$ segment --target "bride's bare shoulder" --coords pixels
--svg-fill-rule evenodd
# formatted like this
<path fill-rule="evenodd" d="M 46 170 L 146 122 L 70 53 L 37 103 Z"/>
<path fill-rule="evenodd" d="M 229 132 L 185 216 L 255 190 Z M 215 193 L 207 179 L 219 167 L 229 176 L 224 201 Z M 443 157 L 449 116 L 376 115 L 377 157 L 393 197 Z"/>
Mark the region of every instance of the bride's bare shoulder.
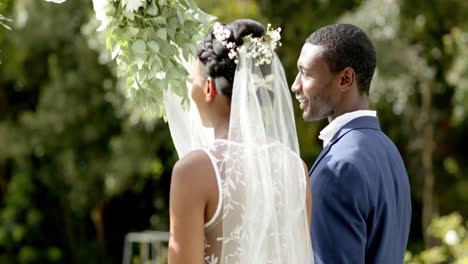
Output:
<path fill-rule="evenodd" d="M 206 177 L 210 177 L 214 172 L 212 167 L 211 162 L 207 154 L 202 150 L 194 150 L 189 153 L 179 160 L 176 163 L 173 168 L 173 173 L 172 171 L 173 176 L 185 178 L 187 180 L 197 182 L 195 181 L 202 180 Z"/>
<path fill-rule="evenodd" d="M 212 195 L 217 189 L 215 173 L 211 165 L 211 162 L 207 154 L 202 150 L 196 150 L 187 154 L 174 165 L 171 180 L 171 195 L 174 207 L 177 203 L 177 197 L 182 197 L 183 204 L 192 206 L 199 205 L 204 208 L 206 204 L 211 198 Z"/>

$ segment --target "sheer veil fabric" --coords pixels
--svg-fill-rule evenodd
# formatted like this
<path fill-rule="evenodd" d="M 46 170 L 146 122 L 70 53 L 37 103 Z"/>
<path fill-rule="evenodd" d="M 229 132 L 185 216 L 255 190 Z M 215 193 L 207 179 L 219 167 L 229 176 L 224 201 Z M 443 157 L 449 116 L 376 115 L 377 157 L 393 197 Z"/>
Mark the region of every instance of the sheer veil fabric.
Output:
<path fill-rule="evenodd" d="M 219 251 L 216 255 L 216 263 L 230 264 L 265 263 L 279 264 L 290 263 L 313 263 L 311 242 L 307 219 L 306 198 L 306 173 L 300 156 L 291 97 L 282 65 L 275 53 L 271 63 L 259 66 L 242 48 L 239 52 L 232 93 L 229 133 L 228 138 L 215 148 L 210 148 L 210 157 L 220 157 L 214 165 L 221 175 L 222 207 L 219 224 L 221 228 L 217 237 Z M 171 94 L 165 94 L 165 106 L 172 137 L 180 157 L 190 151 L 210 144 L 215 141 L 212 130 L 203 128 L 195 104 L 191 102 L 189 111 L 184 111 L 180 105 L 180 99 Z"/>
<path fill-rule="evenodd" d="M 163 94 L 163 102 L 167 120 L 173 142 L 179 157 L 181 158 L 191 151 L 202 148 L 214 140 L 214 133 L 212 128 L 205 128 L 202 124 L 198 110 L 190 95 L 191 93 L 191 83 L 187 81 L 185 89 L 187 89 L 189 97 L 188 107 L 182 107 L 181 98 L 171 91 L 168 91 Z M 185 68 L 188 72 L 192 72 L 196 61 L 194 58 L 187 61 L 180 55 L 179 61 Z"/>

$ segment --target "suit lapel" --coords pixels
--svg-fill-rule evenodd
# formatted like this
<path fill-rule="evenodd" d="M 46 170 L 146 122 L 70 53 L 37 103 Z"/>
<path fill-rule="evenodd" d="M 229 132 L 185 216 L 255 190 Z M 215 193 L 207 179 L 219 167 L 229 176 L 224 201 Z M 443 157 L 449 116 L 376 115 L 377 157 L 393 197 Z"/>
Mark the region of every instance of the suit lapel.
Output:
<path fill-rule="evenodd" d="M 361 129 L 365 128 L 370 129 L 380 130 L 380 126 L 379 123 L 378 118 L 374 117 L 365 116 L 363 117 L 359 117 L 350 121 L 341 128 L 335 135 L 326 147 L 322 151 L 314 163 L 309 173 L 309 178 L 317 166 L 323 158 L 330 150 L 333 145 L 341 139 L 344 135 L 353 130 L 357 129 Z"/>
<path fill-rule="evenodd" d="M 331 145 L 331 141 L 320 153 L 318 157 L 315 161 L 309 173 L 309 178 L 312 174 L 312 173 L 323 157 L 328 153 L 330 149 L 332 144 Z"/>

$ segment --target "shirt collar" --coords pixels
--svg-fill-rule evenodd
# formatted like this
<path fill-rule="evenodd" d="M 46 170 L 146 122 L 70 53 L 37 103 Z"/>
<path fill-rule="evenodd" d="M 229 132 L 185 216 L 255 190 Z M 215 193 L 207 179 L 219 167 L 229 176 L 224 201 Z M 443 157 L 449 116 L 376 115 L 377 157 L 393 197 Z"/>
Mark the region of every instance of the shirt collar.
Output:
<path fill-rule="evenodd" d="M 349 112 L 337 117 L 328 124 L 324 129 L 320 131 L 319 138 L 319 139 L 323 140 L 323 147 L 325 147 L 331 140 L 340 129 L 346 124 L 352 120 L 359 117 L 365 116 L 369 116 L 376 117 L 377 115 L 376 111 L 368 110 L 356 110 L 358 111 Z"/>

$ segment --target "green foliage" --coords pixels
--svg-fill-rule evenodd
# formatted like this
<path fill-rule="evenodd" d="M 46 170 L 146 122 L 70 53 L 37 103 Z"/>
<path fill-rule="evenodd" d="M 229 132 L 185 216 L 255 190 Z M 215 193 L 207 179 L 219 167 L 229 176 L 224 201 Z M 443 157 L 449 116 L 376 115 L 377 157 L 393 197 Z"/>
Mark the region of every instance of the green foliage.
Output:
<path fill-rule="evenodd" d="M 41 1 L 15 1 L 16 13 L 6 14 L 18 22 L 7 38 L 0 39 L 3 61 L 0 74 L 0 180 L 0 263 L 115 263 L 121 261 L 124 235 L 128 232 L 149 228 L 167 230 L 168 224 L 166 207 L 170 167 L 176 158 L 166 125 L 160 120 L 135 118 L 126 102 L 124 89 L 107 66 L 101 64 L 99 54 L 89 47 L 89 40 L 83 33 L 85 24 L 93 14 L 89 1 L 68 1 L 62 5 L 56 5 Z M 20 14 L 26 19 L 21 24 Z"/>
<path fill-rule="evenodd" d="M 433 81 L 433 69 L 430 68 L 425 60 L 420 55 L 416 47 L 411 45 L 406 39 L 402 38 L 400 29 L 401 23 L 401 7 L 399 1 L 371 0 L 366 1 L 353 12 L 348 12 L 340 18 L 339 22 L 344 23 L 352 23 L 357 25 L 366 31 L 371 39 L 377 51 L 377 68 L 374 76 L 370 93 L 371 99 L 374 104 L 384 101 L 391 102 L 395 114 L 400 115 L 409 105 L 411 95 L 415 94 L 418 88 L 414 83 L 427 83 Z"/>
<path fill-rule="evenodd" d="M 37 195 L 32 176 L 25 173 L 19 173 L 12 176 L 9 183 L 6 197 L 4 202 L 4 206 L 0 211 L 0 246 L 5 252 L 0 257 L 3 263 L 11 262 L 7 255 L 19 254 L 16 261 L 19 263 L 36 263 L 40 262 L 55 263 L 60 263 L 62 256 L 61 250 L 51 244 L 34 245 L 37 238 L 34 233 L 40 228 L 44 217 L 43 213 L 34 206 L 34 199 Z"/>
<path fill-rule="evenodd" d="M 445 51 L 452 56 L 454 59 L 447 71 L 447 80 L 449 84 L 455 87 L 455 92 L 453 98 L 453 102 L 454 106 L 452 119 L 454 123 L 459 124 L 468 119 L 468 63 L 466 59 L 468 55 L 468 30 L 463 31 L 462 28 L 454 27 L 449 34 L 444 35 L 443 40 Z"/>
<path fill-rule="evenodd" d="M 11 22 L 12 22 L 12 20 L 4 16 L 0 13 L 0 27 L 1 25 L 0 30 L 2 26 L 4 29 L 11 30 L 11 27 L 6 23 Z M 0 65 L 1 63 L 1 58 L 0 60 Z M 1 49 L 0 51 L 1 53 Z"/>
<path fill-rule="evenodd" d="M 95 1 L 96 17 L 103 22 L 100 28 L 106 39 L 106 48 L 112 52 L 112 58 L 117 62 L 117 73 L 120 78 L 126 80 L 127 96 L 133 100 L 136 105 L 149 111 L 157 117 L 164 116 L 164 109 L 162 101 L 164 91 L 171 87 L 171 91 L 184 98 L 183 102 L 187 103 L 187 92 L 184 88 L 189 75 L 182 62 L 196 56 L 197 42 L 201 40 L 207 32 L 211 24 L 212 17 L 203 12 L 190 0 L 159 0 L 157 1 L 144 1 L 142 6 L 135 11 L 129 10 L 123 6 L 123 1 L 105 1 L 101 2 Z"/>
<path fill-rule="evenodd" d="M 11 30 L 11 27 L 5 23 L 9 22 L 12 22 L 12 20 L 6 17 L 1 14 L 0 15 L 0 25 L 9 30 Z"/>
<path fill-rule="evenodd" d="M 426 249 L 418 254 L 414 255 L 411 252 L 407 252 L 405 256 L 405 264 L 430 264 L 445 263 L 464 264 L 468 263 L 468 222 L 463 224 L 463 218 L 457 213 L 453 213 L 439 218 L 435 218 L 429 227 L 429 233 L 434 237 L 438 239 L 441 245 Z"/>
<path fill-rule="evenodd" d="M 249 18 L 257 20 L 265 24 L 272 22 L 268 19 L 261 13 L 258 1 L 252 0 L 235 1 L 227 0 L 198 0 L 197 3 L 201 9 L 207 11 L 207 13 L 214 15 L 222 23 L 229 23 L 234 20 L 241 18 Z"/>

